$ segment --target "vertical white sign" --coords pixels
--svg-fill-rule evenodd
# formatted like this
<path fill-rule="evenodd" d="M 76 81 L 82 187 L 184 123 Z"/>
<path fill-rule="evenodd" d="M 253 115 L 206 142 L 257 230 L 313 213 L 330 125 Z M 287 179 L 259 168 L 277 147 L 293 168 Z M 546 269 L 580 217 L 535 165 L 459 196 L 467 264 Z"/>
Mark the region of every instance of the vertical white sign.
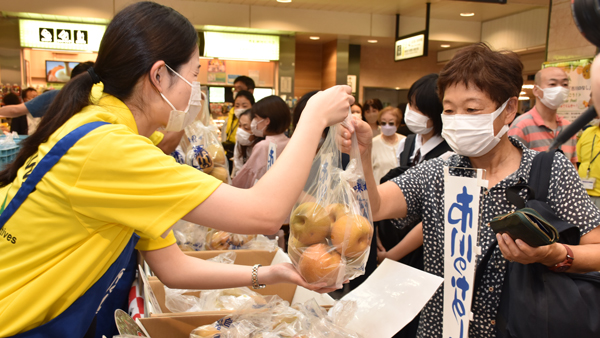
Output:
<path fill-rule="evenodd" d="M 276 160 L 276 154 L 277 144 L 270 142 L 269 145 L 268 153 L 267 158 L 267 171 L 270 170 L 270 169 Z"/>
<path fill-rule="evenodd" d="M 357 76 L 355 75 L 347 75 L 347 85 L 351 87 L 351 91 L 352 93 L 356 93 L 357 91 Z"/>
<path fill-rule="evenodd" d="M 476 256 L 477 234 L 479 222 L 479 200 L 483 171 L 477 169 L 477 178 L 450 176 L 448 167 L 444 167 L 445 191 L 445 204 L 444 275 L 443 322 L 443 338 L 464 338 L 468 337 L 469 322 L 472 317 L 471 313 L 474 279 L 477 258 Z"/>

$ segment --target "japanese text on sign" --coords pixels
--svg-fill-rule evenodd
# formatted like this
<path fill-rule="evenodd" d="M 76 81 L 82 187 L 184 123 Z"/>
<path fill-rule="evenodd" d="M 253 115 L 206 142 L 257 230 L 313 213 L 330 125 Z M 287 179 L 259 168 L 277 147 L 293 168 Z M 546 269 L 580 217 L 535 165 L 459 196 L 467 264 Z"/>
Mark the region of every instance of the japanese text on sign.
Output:
<path fill-rule="evenodd" d="M 443 338 L 466 338 L 468 334 L 469 322 L 471 318 L 471 303 L 473 295 L 473 287 L 476 261 L 475 248 L 477 240 L 477 231 L 479 219 L 479 202 L 480 184 L 485 181 L 481 180 L 482 170 L 477 170 L 478 178 L 450 176 L 448 167 L 444 168 L 445 209 L 444 240 L 444 309 Z"/>

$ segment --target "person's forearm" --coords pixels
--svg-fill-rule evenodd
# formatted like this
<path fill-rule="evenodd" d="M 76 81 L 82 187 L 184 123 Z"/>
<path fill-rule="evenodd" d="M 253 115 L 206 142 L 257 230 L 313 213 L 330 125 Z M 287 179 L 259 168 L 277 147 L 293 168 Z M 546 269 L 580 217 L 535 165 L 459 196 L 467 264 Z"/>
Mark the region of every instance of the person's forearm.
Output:
<path fill-rule="evenodd" d="M 180 251 L 178 247 L 174 244 L 166 248 L 152 251 L 142 251 L 144 257 L 152 270 L 161 281 L 170 288 L 185 289 L 217 289 L 250 286 L 252 285 L 252 266 L 237 265 L 231 264 L 224 264 L 207 261 L 186 255 Z M 274 284 L 279 282 L 272 271 L 274 268 L 272 265 L 258 268 L 258 282 L 261 284 Z"/>
<path fill-rule="evenodd" d="M 371 158 L 372 154 L 371 149 L 367 149 L 361 156 L 361 160 L 366 183 L 367 185 L 367 189 L 372 212 L 373 218 L 378 220 L 380 219 L 375 217 L 379 210 L 380 204 L 380 196 L 378 191 L 377 184 L 374 177 Z"/>
<path fill-rule="evenodd" d="M 573 252 L 574 259 L 572 265 L 567 272 L 580 273 L 585 273 L 593 271 L 600 271 L 600 244 L 587 244 L 583 245 L 569 245 L 569 246 Z M 552 249 L 546 257 L 540 262 L 543 264 L 550 267 L 565 260 L 567 251 L 562 244 L 554 243 Z"/>
<path fill-rule="evenodd" d="M 11 118 L 22 116 L 27 114 L 28 110 L 24 104 L 20 104 L 16 105 L 11 105 L 0 108 L 0 117 L 4 117 Z"/>
<path fill-rule="evenodd" d="M 395 246 L 387 252 L 386 257 L 387 258 L 398 261 L 421 246 L 423 245 L 423 240 L 422 223 L 420 223 L 414 228 Z"/>

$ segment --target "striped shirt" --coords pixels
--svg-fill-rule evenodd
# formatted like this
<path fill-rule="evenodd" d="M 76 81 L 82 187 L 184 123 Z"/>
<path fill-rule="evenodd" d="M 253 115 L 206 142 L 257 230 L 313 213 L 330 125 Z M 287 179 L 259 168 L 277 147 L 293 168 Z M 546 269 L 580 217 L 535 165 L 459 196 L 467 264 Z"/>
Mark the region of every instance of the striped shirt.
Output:
<path fill-rule="evenodd" d="M 548 127 L 535 107 L 514 120 L 507 134 L 516 138 L 529 148 L 538 151 L 546 151 L 550 146 L 558 134 L 562 132 L 563 128 L 570 124 L 570 122 L 556 114 L 557 129 L 555 130 Z M 568 159 L 575 165 L 577 161 L 576 147 L 577 141 L 577 136 L 572 137 L 560 147 Z"/>

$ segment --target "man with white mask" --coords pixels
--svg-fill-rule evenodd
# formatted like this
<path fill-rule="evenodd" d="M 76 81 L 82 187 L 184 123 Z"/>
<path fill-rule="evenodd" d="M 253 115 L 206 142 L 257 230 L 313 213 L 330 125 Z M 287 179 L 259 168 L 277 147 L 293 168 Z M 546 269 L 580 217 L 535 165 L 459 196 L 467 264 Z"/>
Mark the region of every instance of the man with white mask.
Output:
<path fill-rule="evenodd" d="M 548 67 L 537 72 L 535 76 L 535 84 L 533 92 L 537 99 L 534 108 L 516 119 L 512 124 L 508 134 L 516 138 L 529 148 L 538 151 L 547 151 L 555 137 L 571 122 L 557 115 L 557 109 L 569 97 L 569 80 L 567 75 L 562 69 L 554 67 Z M 571 139 L 561 146 L 561 149 L 573 164 L 577 163 L 576 151 L 577 139 L 574 135 Z"/>

